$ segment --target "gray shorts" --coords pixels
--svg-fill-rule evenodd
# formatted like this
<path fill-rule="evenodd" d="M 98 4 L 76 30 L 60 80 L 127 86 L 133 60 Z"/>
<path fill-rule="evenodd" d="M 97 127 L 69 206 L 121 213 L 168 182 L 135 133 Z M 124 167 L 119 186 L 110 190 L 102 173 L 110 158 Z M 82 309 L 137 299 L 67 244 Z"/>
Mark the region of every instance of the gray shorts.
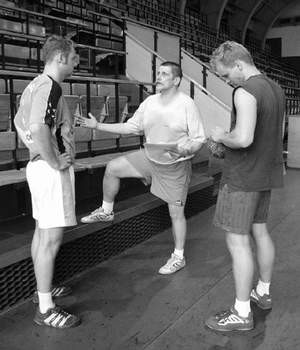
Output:
<path fill-rule="evenodd" d="M 173 164 L 163 165 L 155 163 L 149 160 L 145 154 L 144 149 L 130 153 L 124 156 L 135 169 L 142 175 L 145 180 L 146 184 L 152 185 L 149 191 L 169 204 L 181 206 L 185 204 L 192 172 L 190 160 L 180 162 Z"/>
<path fill-rule="evenodd" d="M 215 225 L 229 232 L 239 234 L 249 234 L 253 223 L 266 223 L 267 221 L 270 203 L 271 191 L 269 190 L 265 191 L 253 192 L 235 191 L 231 189 L 225 184 L 219 191 L 214 220 Z"/>

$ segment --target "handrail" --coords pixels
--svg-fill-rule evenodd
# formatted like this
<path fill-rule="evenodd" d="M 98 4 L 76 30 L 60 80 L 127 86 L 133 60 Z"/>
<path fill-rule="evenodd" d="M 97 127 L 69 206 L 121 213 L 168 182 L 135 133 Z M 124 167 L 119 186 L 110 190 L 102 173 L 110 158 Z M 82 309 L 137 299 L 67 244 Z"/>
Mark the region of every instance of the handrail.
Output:
<path fill-rule="evenodd" d="M 26 34 L 18 33 L 2 30 L 0 30 L 0 35 L 10 36 L 13 38 L 20 38 L 33 41 L 40 42 L 44 41 L 47 39 L 44 37 L 37 36 L 30 34 Z M 126 51 L 122 50 L 110 49 L 94 46 L 82 44 L 75 43 L 75 47 L 83 48 L 87 48 L 96 51 L 98 51 L 110 53 L 114 53 L 124 55 L 126 54 Z"/>
<path fill-rule="evenodd" d="M 211 68 L 207 63 L 203 62 L 198 58 L 194 56 L 186 50 L 182 48 L 181 50 L 188 56 L 192 59 L 206 68 L 220 79 L 226 83 L 230 86 L 233 86 L 225 80 L 221 75 L 216 72 L 212 72 L 211 69 Z"/>
<path fill-rule="evenodd" d="M 193 79 L 184 73 L 183 72 L 183 77 L 187 79 L 191 82 L 206 94 L 210 97 L 216 102 L 223 107 L 228 111 L 231 111 L 231 108 L 225 104 L 210 92 L 205 88 Z M 162 57 L 156 52 L 149 48 L 139 40 L 126 30 L 125 29 L 125 34 L 140 45 L 146 50 L 153 55 L 154 55 L 158 58 L 163 61 L 165 61 L 166 60 Z"/>
<path fill-rule="evenodd" d="M 92 82 L 115 83 L 125 84 L 144 85 L 148 85 L 152 86 L 156 85 L 152 82 L 145 82 L 134 80 L 115 79 L 99 77 L 87 77 L 81 76 L 73 75 L 69 78 L 65 80 L 71 82 L 76 81 L 89 82 L 94 83 Z M 18 79 L 26 78 L 31 79 L 29 78 L 34 78 L 40 74 L 36 73 L 26 72 L 20 72 L 4 70 L 0 70 L 0 77 L 3 78 L 5 77 L 10 78 L 14 78 Z"/>

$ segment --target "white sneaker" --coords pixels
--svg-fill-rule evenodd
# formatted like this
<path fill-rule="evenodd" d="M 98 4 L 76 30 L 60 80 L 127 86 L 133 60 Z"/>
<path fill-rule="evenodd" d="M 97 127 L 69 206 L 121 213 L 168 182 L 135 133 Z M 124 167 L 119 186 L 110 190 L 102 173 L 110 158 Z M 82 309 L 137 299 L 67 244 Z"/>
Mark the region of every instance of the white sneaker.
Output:
<path fill-rule="evenodd" d="M 84 223 L 107 222 L 115 220 L 114 219 L 114 213 L 112 212 L 108 214 L 103 211 L 105 210 L 101 207 L 95 210 L 90 214 L 86 216 L 81 218 L 81 222 Z"/>
<path fill-rule="evenodd" d="M 181 258 L 179 257 L 173 253 L 172 253 L 170 258 L 165 265 L 160 268 L 158 272 L 160 273 L 158 274 L 171 274 L 176 272 L 185 267 L 186 263 L 184 256 L 183 258 Z"/>

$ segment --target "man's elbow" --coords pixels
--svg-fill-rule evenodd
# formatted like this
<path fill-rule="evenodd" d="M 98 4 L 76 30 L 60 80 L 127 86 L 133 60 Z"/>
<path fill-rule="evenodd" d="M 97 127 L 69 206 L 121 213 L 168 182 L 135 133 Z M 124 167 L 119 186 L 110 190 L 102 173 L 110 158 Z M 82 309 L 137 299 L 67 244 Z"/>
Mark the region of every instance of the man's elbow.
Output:
<path fill-rule="evenodd" d="M 239 141 L 239 144 L 240 148 L 246 148 L 250 146 L 253 142 L 253 137 L 243 137 L 245 138 L 241 138 Z"/>

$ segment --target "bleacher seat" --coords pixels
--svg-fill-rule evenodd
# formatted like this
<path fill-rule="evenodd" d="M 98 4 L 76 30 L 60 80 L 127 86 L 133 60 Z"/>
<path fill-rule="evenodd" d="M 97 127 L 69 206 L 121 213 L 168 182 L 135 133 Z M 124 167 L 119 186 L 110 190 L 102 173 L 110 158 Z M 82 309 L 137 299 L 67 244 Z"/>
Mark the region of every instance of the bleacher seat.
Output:
<path fill-rule="evenodd" d="M 10 107 L 10 95 L 6 94 L 0 94 L 0 132 L 2 131 L 6 131 L 10 129 L 10 122 L 11 118 Z"/>
<path fill-rule="evenodd" d="M 127 102 L 128 102 L 128 97 L 126 96 L 119 96 L 119 120 L 117 120 L 116 109 L 116 98 L 113 96 L 108 96 L 107 98 L 108 116 L 106 120 L 106 122 L 120 122 L 122 114 Z"/>
<path fill-rule="evenodd" d="M 71 88 L 72 86 L 72 94 L 77 95 L 86 95 L 87 93 L 87 86 L 86 84 L 78 83 L 72 83 Z M 97 86 L 96 84 L 90 84 L 90 95 L 92 96 L 96 96 L 98 95 Z"/>
<path fill-rule="evenodd" d="M 90 112 L 95 116 L 98 121 L 103 122 L 105 117 L 107 117 L 107 113 L 106 98 L 102 96 L 90 96 Z M 80 95 L 80 100 L 82 108 L 82 114 L 83 116 L 87 116 L 87 99 L 86 95 L 82 95 L 81 97 Z"/>
<path fill-rule="evenodd" d="M 6 166 L 11 167 L 14 163 L 15 162 L 14 158 L 13 153 L 16 149 L 16 133 L 12 131 L 3 131 L 1 132 L 0 133 L 0 165 L 6 167 Z"/>

